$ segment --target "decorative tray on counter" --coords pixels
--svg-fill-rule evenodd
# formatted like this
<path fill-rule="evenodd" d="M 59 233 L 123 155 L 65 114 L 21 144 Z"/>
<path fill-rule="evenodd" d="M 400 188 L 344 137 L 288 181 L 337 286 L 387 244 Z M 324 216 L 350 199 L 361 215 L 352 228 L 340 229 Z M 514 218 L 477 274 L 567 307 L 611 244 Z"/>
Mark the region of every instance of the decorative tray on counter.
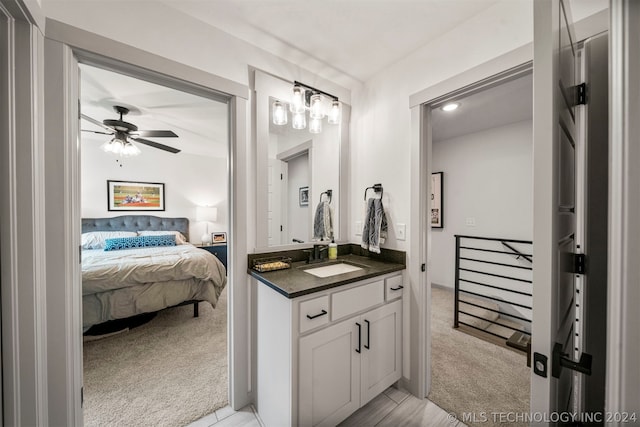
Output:
<path fill-rule="evenodd" d="M 253 260 L 253 264 L 252 269 L 259 272 L 265 272 L 278 270 L 287 269 L 291 268 L 292 259 L 288 257 L 272 257 L 270 258 L 265 258 L 257 259 Z"/>

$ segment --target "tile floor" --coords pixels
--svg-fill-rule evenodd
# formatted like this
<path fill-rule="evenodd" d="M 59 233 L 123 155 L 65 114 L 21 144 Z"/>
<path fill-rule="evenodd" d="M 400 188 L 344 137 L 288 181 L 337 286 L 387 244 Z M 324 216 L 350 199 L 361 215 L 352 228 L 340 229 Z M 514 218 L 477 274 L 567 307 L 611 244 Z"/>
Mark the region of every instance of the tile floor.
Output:
<path fill-rule="evenodd" d="M 341 427 L 393 427 L 397 426 L 420 427 L 438 426 L 467 427 L 462 423 L 454 418 L 450 418 L 448 412 L 426 399 L 422 400 L 418 399 L 402 389 L 390 387 L 340 424 Z M 237 412 L 227 406 L 189 425 L 188 427 L 262 427 L 252 406 L 248 406 Z"/>

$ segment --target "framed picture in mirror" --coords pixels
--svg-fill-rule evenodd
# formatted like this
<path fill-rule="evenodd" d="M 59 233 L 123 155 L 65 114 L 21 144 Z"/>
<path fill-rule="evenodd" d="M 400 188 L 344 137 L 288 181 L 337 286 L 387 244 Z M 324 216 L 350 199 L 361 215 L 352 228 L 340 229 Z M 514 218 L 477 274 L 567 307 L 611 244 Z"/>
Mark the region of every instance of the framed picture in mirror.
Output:
<path fill-rule="evenodd" d="M 307 187 L 300 187 L 299 190 L 299 205 L 302 206 L 308 206 L 309 204 L 309 188 Z"/>
<path fill-rule="evenodd" d="M 443 172 L 438 172 L 436 173 L 432 173 L 431 182 L 431 193 L 430 198 L 431 204 L 431 228 L 443 228 Z"/>

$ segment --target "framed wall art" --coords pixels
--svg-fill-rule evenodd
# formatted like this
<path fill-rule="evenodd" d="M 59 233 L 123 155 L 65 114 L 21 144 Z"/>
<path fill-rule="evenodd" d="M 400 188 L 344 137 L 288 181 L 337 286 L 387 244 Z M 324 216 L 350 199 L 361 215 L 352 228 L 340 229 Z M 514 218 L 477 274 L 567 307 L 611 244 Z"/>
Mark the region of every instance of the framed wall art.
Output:
<path fill-rule="evenodd" d="M 431 180 L 431 224 L 432 228 L 443 228 L 443 172 L 438 172 L 436 173 L 432 173 Z"/>
<path fill-rule="evenodd" d="M 165 211 L 164 183 L 156 183 L 107 180 L 108 192 L 108 211 Z"/>
<path fill-rule="evenodd" d="M 215 244 L 226 243 L 227 241 L 227 236 L 226 232 L 216 232 L 212 233 L 212 243 Z"/>

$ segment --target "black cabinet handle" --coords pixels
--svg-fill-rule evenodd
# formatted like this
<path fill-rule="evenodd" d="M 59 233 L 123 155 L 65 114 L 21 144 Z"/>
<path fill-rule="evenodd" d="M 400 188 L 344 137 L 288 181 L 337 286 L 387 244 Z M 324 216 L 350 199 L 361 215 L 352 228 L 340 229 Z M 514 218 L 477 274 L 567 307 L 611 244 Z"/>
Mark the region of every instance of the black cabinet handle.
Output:
<path fill-rule="evenodd" d="M 320 317 L 327 314 L 327 311 L 323 309 L 322 311 L 321 309 L 321 313 L 312 316 L 308 314 L 306 315 L 308 319 L 312 320 L 316 318 Z"/>
<path fill-rule="evenodd" d="M 402 289 L 403 289 L 403 286 L 402 285 L 398 285 L 400 286 L 393 288 L 395 287 L 391 287 L 390 290 L 395 291 Z"/>
<path fill-rule="evenodd" d="M 366 349 L 370 349 L 370 323 L 369 321 L 365 319 L 364 321 L 367 325 L 367 344 L 364 345 L 365 350 Z"/>
<path fill-rule="evenodd" d="M 358 347 L 355 351 L 358 353 L 361 353 L 361 324 L 356 322 L 356 324 L 358 328 Z"/>

